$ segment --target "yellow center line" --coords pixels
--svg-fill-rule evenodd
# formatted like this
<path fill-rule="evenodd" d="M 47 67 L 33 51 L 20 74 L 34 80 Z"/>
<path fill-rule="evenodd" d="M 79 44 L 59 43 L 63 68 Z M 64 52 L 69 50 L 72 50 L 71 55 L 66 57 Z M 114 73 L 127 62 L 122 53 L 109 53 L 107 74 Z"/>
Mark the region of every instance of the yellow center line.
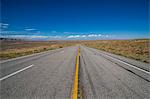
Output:
<path fill-rule="evenodd" d="M 80 49 L 79 47 L 78 52 L 76 58 L 75 72 L 74 85 L 73 86 L 72 95 L 72 99 L 78 99 L 78 80 L 79 76 L 78 78 L 79 74 L 78 75 L 79 71 L 79 61 L 80 53 Z"/>

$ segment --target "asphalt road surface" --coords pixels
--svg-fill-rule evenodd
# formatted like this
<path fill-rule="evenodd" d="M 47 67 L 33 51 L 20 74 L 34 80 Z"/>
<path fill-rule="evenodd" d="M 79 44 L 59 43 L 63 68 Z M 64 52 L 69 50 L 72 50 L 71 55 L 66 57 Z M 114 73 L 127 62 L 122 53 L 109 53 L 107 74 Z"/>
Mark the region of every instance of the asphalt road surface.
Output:
<path fill-rule="evenodd" d="M 59 49 L 51 51 L 44 52 L 37 54 L 26 56 L 20 58 L 12 59 L 5 61 L 1 61 L 0 71 L 0 80 L 1 84 L 0 91 L 1 99 L 71 99 L 74 81 L 75 68 L 76 60 L 76 54 L 77 56 L 79 46 L 73 46 Z M 80 85 L 79 91 L 82 92 L 80 98 L 89 99 L 150 99 L 150 79 L 149 64 L 144 63 L 133 60 L 116 55 L 83 46 L 80 46 L 80 51 L 79 74 L 79 81 Z"/>

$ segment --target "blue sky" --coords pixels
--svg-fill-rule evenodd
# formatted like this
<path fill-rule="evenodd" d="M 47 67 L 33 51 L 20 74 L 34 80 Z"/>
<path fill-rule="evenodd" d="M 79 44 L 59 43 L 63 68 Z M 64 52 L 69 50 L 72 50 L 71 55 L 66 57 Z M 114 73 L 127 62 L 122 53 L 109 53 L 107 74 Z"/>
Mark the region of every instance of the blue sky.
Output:
<path fill-rule="evenodd" d="M 75 39 L 81 39 L 85 40 L 90 39 L 115 39 L 146 38 L 149 36 L 148 25 L 148 8 L 149 0 L 1 0 L 1 19 L 0 24 L 1 30 L 1 34 L 0 36 L 5 37 L 26 38 L 43 40 L 56 39 L 66 39 L 70 40 Z"/>

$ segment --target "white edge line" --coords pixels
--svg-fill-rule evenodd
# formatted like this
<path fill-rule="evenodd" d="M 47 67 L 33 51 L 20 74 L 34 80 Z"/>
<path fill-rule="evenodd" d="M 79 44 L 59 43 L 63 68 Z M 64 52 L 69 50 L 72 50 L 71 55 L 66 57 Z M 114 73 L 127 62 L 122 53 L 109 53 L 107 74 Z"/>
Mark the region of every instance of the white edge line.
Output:
<path fill-rule="evenodd" d="M 29 66 L 15 72 L 1 78 L 0 77 L 0 81 L 4 80 L 12 76 L 25 70 L 32 67 L 33 66 L 35 66 L 33 64 Z"/>
<path fill-rule="evenodd" d="M 127 65 L 133 68 L 143 72 L 150 75 L 150 72 L 144 70 L 135 66 L 125 62 L 115 58 L 104 53 L 102 53 L 103 55 L 108 57 L 114 60 L 118 61 Z"/>
<path fill-rule="evenodd" d="M 121 62 L 131 67 L 141 71 L 145 73 L 150 75 L 150 72 L 144 70 L 140 68 L 134 66 L 130 64 L 125 62 L 112 57 L 105 54 L 103 55 L 106 55 L 108 57 L 120 62 Z"/>

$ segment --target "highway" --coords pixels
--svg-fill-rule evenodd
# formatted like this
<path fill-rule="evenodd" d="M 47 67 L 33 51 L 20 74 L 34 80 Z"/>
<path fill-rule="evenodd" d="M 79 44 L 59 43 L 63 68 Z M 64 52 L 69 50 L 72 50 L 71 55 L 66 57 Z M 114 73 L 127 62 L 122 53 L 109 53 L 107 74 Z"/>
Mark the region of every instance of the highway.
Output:
<path fill-rule="evenodd" d="M 136 99 L 150 99 L 150 75 L 149 64 L 144 63 L 123 57 L 95 49 L 78 45 L 80 46 L 74 46 L 62 48 L 54 50 L 26 56 L 21 57 L 4 61 L 1 61 L 0 70 L 0 80 L 1 84 L 0 91 L 1 99 L 72 99 L 77 99 L 77 97 L 73 96 L 75 85 L 77 85 L 78 92 L 78 99 Z M 77 66 L 79 67 L 77 72 Z"/>

